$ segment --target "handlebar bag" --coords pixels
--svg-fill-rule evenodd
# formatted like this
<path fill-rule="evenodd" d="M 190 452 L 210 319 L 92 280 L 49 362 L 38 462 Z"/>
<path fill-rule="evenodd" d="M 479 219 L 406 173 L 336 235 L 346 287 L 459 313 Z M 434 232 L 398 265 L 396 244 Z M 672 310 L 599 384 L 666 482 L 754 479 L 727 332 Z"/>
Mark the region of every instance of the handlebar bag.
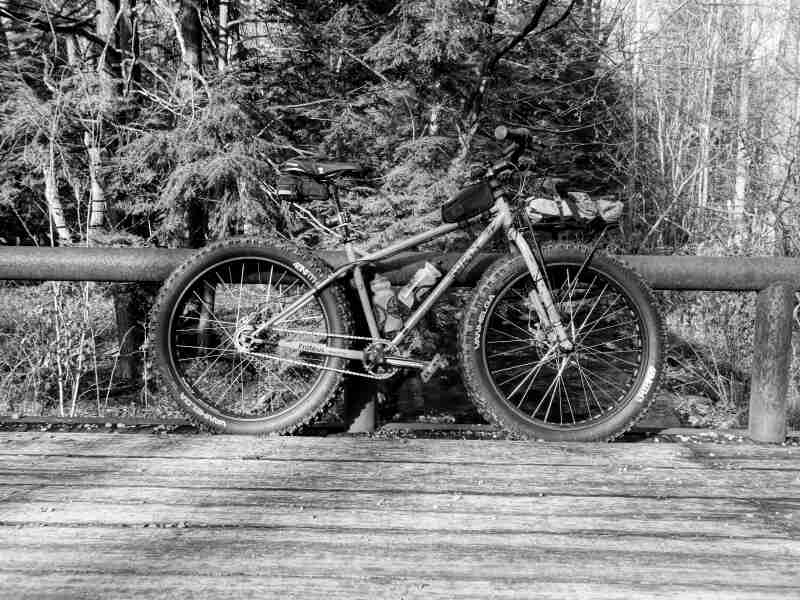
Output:
<path fill-rule="evenodd" d="M 494 197 L 491 188 L 487 182 L 481 182 L 466 187 L 461 190 L 450 200 L 442 206 L 442 221 L 446 223 L 455 223 L 466 220 L 483 212 L 491 208 L 494 203 Z"/>
<path fill-rule="evenodd" d="M 611 224 L 618 222 L 622 214 L 623 202 L 606 198 L 592 199 L 586 192 L 568 192 L 566 198 L 557 197 L 553 198 L 531 197 L 526 200 L 526 212 L 532 223 L 545 225 L 557 223 L 571 223 L 577 225 L 586 225 L 597 222 Z"/>

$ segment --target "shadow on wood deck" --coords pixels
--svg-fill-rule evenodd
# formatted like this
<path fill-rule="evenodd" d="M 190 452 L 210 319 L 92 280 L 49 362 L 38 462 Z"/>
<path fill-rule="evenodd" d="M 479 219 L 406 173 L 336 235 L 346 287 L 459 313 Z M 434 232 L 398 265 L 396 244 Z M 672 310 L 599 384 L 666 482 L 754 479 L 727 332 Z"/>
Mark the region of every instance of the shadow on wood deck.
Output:
<path fill-rule="evenodd" d="M 380 440 L 341 438 L 257 438 L 99 434 L 0 433 L 0 598 L 241 598 L 255 596 L 289 598 L 678 598 L 792 598 L 800 584 L 800 449 L 708 444 L 548 444 L 499 441 Z"/>

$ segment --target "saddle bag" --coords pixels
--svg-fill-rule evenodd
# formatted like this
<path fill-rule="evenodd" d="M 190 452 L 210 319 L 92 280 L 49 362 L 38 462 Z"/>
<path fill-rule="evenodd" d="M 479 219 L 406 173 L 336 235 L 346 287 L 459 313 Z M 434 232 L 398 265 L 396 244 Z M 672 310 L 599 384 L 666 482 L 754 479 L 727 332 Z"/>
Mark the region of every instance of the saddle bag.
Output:
<path fill-rule="evenodd" d="M 309 203 L 317 201 L 324 201 L 329 198 L 328 187 L 324 184 L 317 181 L 312 177 L 306 174 L 285 172 L 279 175 L 277 182 L 277 191 L 279 198 L 283 201 L 290 202 Z"/>
<path fill-rule="evenodd" d="M 491 188 L 487 182 L 482 182 L 465 187 L 461 190 L 450 200 L 442 206 L 442 221 L 446 223 L 455 223 L 466 220 L 483 212 L 491 208 L 494 203 L 494 197 Z"/>

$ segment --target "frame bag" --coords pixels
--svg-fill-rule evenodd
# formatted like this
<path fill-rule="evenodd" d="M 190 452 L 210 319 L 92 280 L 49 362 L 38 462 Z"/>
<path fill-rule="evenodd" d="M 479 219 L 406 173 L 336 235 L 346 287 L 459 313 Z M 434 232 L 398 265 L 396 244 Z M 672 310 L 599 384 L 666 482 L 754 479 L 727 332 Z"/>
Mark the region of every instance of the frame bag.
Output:
<path fill-rule="evenodd" d="M 461 190 L 450 200 L 442 206 L 442 221 L 446 223 L 455 223 L 466 220 L 483 212 L 491 208 L 494 203 L 494 198 L 489 183 L 482 182 L 465 187 Z"/>

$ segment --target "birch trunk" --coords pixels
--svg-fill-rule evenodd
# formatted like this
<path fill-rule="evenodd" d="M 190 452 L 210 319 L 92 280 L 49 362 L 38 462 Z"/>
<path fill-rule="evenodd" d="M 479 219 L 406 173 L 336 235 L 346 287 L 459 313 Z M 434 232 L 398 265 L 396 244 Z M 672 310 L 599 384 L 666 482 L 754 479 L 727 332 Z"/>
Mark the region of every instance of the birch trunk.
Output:
<path fill-rule="evenodd" d="M 105 220 L 107 208 L 104 191 L 99 181 L 98 174 L 101 164 L 100 151 L 97 147 L 93 136 L 88 133 L 84 133 L 84 141 L 89 159 L 90 198 L 87 237 L 87 241 L 102 231 Z"/>
<path fill-rule="evenodd" d="M 116 3 L 112 0 L 96 0 L 95 4 L 97 13 L 95 20 L 96 34 L 110 46 L 114 46 L 116 41 L 115 37 L 115 25 L 117 10 Z M 116 92 L 113 69 L 108 50 L 106 49 L 102 52 L 97 66 L 97 70 L 100 81 L 101 91 L 104 102 L 110 104 L 113 100 Z"/>
<path fill-rule="evenodd" d="M 709 187 L 710 159 L 711 128 L 716 77 L 716 66 L 718 50 L 718 24 L 719 14 L 717 5 L 712 5 L 707 17 L 705 30 L 707 43 L 705 50 L 705 58 L 706 62 L 703 81 L 702 112 L 699 142 L 699 173 L 697 183 L 697 204 L 701 211 L 708 205 Z"/>
<path fill-rule="evenodd" d="M 74 35 L 67 34 L 65 37 L 65 43 L 67 59 L 67 62 L 70 67 L 77 68 L 80 62 L 79 47 L 76 39 Z"/>
<path fill-rule="evenodd" d="M 55 154 L 55 143 L 53 138 L 56 128 L 54 124 L 51 127 L 51 138 L 48 145 L 48 159 L 43 168 L 46 201 L 51 217 L 52 227 L 55 232 L 55 239 L 62 245 L 69 245 L 71 242 L 71 236 L 65 220 L 63 208 L 58 192 L 56 173 Z"/>
<path fill-rule="evenodd" d="M 749 168 L 748 148 L 747 144 L 748 134 L 750 88 L 750 65 L 752 54 L 752 42 L 751 31 L 754 14 L 753 9 L 750 4 L 744 3 L 741 8 L 742 28 L 741 40 L 742 62 L 738 85 L 739 96 L 737 110 L 737 137 L 735 163 L 735 175 L 734 194 L 730 207 L 729 212 L 736 238 L 743 234 L 744 224 L 744 215 L 748 182 Z"/>
<path fill-rule="evenodd" d="M 229 4 L 230 0 L 219 0 L 218 29 L 218 46 L 217 50 L 218 68 L 220 72 L 226 71 L 228 64 L 229 32 L 228 33 L 229 11 Z"/>

